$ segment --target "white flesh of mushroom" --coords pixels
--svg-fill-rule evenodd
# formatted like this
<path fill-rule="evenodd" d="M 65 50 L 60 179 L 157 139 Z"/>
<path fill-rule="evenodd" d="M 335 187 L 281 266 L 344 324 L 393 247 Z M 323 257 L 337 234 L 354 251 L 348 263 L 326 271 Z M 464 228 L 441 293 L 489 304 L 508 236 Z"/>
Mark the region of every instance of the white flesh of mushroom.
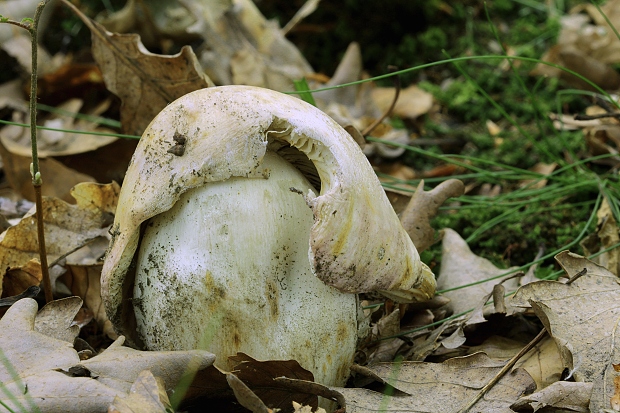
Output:
<path fill-rule="evenodd" d="M 318 382 L 340 386 L 347 377 L 357 339 L 357 304 L 355 295 L 341 292 L 326 285 L 313 274 L 308 255 L 309 232 L 313 222 L 312 212 L 300 194 L 290 191 L 291 187 L 306 193 L 313 188 L 300 172 L 276 154 L 268 150 L 257 172 L 267 178 L 234 178 L 186 191 L 171 209 L 151 219 L 146 226 L 138 256 L 134 294 L 134 304 L 139 332 L 148 349 L 167 350 L 205 348 L 217 355 L 216 365 L 227 370 L 227 356 L 242 352 L 262 360 L 293 359 L 312 372 Z"/>
<path fill-rule="evenodd" d="M 356 292 L 379 291 L 401 301 L 427 300 L 433 296 L 435 283 L 433 274 L 420 260 L 416 250 L 399 221 L 362 150 L 338 124 L 316 108 L 296 98 L 265 89 L 243 86 L 227 86 L 198 90 L 180 98 L 163 109 L 145 131 L 125 177 L 112 230 L 112 238 L 102 271 L 102 295 L 108 316 L 119 332 L 128 336 L 128 341 L 155 350 L 203 347 L 215 352 L 219 366 L 226 366 L 226 357 L 239 349 L 258 359 L 296 359 L 315 374 L 316 380 L 328 385 L 343 384 L 355 350 L 357 314 Z M 305 196 L 290 191 L 292 186 Z M 294 168 L 276 154 L 291 162 Z"/>

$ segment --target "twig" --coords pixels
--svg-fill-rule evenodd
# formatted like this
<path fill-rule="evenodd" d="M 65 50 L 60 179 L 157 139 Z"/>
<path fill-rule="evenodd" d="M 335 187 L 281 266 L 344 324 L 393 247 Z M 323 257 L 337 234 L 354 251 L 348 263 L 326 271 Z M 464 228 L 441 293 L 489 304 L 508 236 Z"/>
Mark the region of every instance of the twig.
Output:
<path fill-rule="evenodd" d="M 587 120 L 593 120 L 605 118 L 620 118 L 620 112 L 607 112 L 609 113 L 596 114 L 592 115 L 578 114 L 573 117 L 575 118 L 573 119 L 582 121 Z"/>
<path fill-rule="evenodd" d="M 395 92 L 394 97 L 390 106 L 385 113 L 362 131 L 362 136 L 366 136 L 370 134 L 383 120 L 391 114 L 396 104 L 399 97 L 401 87 L 399 75 L 394 76 Z M 397 70 L 397 68 L 393 66 L 389 66 L 389 72 L 393 72 Z"/>
<path fill-rule="evenodd" d="M 529 342 L 526 346 L 522 348 L 520 352 L 511 358 L 505 366 L 498 372 L 494 378 L 489 381 L 467 404 L 464 408 L 460 409 L 457 413 L 466 413 L 483 397 L 486 392 L 498 382 L 508 371 L 512 369 L 518 360 L 533 348 L 545 337 L 547 330 L 543 328 L 533 340 Z"/>
<path fill-rule="evenodd" d="M 44 0 L 38 4 L 34 15 L 34 19 L 25 19 L 19 22 L 0 16 L 0 23 L 5 23 L 14 25 L 29 31 L 31 38 L 32 59 L 30 101 L 29 103 L 30 113 L 31 149 L 32 155 L 31 172 L 35 195 L 38 239 L 39 247 L 39 252 L 46 303 L 53 300 L 52 289 L 47 261 L 44 233 L 43 211 L 41 189 L 42 182 L 38 159 L 36 118 L 37 114 L 37 93 L 38 35 L 38 24 L 42 13 L 49 0 Z"/>
<path fill-rule="evenodd" d="M 572 283 L 587 273 L 587 268 L 583 268 L 583 269 L 571 277 L 566 283 L 566 285 L 568 285 Z"/>

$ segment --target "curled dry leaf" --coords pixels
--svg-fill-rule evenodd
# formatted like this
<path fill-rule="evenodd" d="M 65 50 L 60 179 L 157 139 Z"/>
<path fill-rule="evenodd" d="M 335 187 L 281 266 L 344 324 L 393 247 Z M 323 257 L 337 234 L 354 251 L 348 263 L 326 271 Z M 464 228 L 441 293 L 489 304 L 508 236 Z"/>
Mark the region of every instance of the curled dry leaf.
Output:
<path fill-rule="evenodd" d="M 523 286 L 517 292 L 513 300 L 513 305 L 532 307 L 557 345 L 564 365 L 576 381 L 590 382 L 594 384 L 591 401 L 589 406 L 591 411 L 599 411 L 609 407 L 609 400 L 614 394 L 614 378 L 616 374 L 612 364 L 620 350 L 620 346 L 615 337 L 618 319 L 620 315 L 620 288 L 617 277 L 613 273 L 581 256 L 566 251 L 557 255 L 556 259 L 570 278 L 586 269 L 585 274 L 568 285 L 557 281 L 540 281 Z"/>
<path fill-rule="evenodd" d="M 2 401 L 13 411 L 31 411 L 79 413 L 84 412 L 107 412 L 110 404 L 116 396 L 125 397 L 141 372 L 148 369 L 164 381 L 166 389 L 172 389 L 184 377 L 211 365 L 216 357 L 205 351 L 197 350 L 181 352 L 142 352 L 122 346 L 123 338 L 118 340 L 102 353 L 81 363 L 77 351 L 67 341 L 41 333 L 37 329 L 37 303 L 32 299 L 22 299 L 13 305 L 0 321 L 0 346 L 3 362 L 0 366 L 0 378 L 5 394 L 11 394 Z M 56 324 L 59 330 L 53 333 L 67 339 L 66 330 L 70 328 L 78 302 L 73 298 L 69 301 L 54 301 L 46 306 L 50 316 L 60 321 Z"/>
<path fill-rule="evenodd" d="M 141 43 L 138 34 L 114 34 L 109 32 L 99 24 L 86 16 L 67 0 L 62 2 L 72 9 L 91 31 L 93 56 L 100 67 L 107 88 L 121 99 L 121 120 L 123 133 L 140 135 L 156 114 L 175 99 L 192 91 L 214 85 L 203 72 L 190 46 L 184 46 L 178 54 L 171 56 L 158 55 L 149 52 Z"/>
<path fill-rule="evenodd" d="M 61 200 L 47 197 L 43 199 L 43 216 L 48 257 L 48 262 L 52 263 L 58 259 L 80 248 L 93 239 L 108 235 L 108 228 L 112 220 L 112 212 L 115 208 L 120 187 L 115 183 L 105 185 L 90 183 L 84 183 L 76 186 L 72 191 L 77 203 L 76 205 L 71 205 Z M 39 256 L 36 219 L 33 213 L 25 216 L 18 224 L 10 228 L 0 236 L 0 265 L 5 268 L 22 266 L 30 260 Z M 5 274 L 0 274 L 0 279 Z"/>

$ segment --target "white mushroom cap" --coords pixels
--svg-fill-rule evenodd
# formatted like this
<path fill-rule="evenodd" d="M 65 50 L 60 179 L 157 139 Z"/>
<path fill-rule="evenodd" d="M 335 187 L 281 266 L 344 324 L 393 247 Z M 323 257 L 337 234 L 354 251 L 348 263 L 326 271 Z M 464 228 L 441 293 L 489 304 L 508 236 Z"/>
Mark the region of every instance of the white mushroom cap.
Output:
<path fill-rule="evenodd" d="M 303 196 L 313 212 L 314 219 L 309 238 L 309 257 L 315 275 L 325 283 L 343 292 L 354 293 L 381 291 L 400 301 L 428 300 L 434 295 L 435 281 L 432 272 L 420 260 L 414 245 L 401 225 L 368 161 L 356 143 L 338 124 L 318 109 L 296 98 L 266 89 L 244 86 L 225 86 L 199 90 L 181 97 L 162 110 L 145 131 L 130 165 L 122 188 L 112 232 L 112 239 L 102 271 L 102 294 L 108 315 L 115 326 L 124 333 L 131 331 L 135 322 L 129 301 L 133 288 L 132 268 L 140 238 L 140 225 L 150 218 L 170 209 L 186 190 L 235 177 L 248 177 L 258 168 L 269 144 L 303 172 L 311 183 L 321 187 L 318 197 L 311 191 Z M 289 146 L 295 148 L 312 162 L 313 167 L 303 161 Z"/>

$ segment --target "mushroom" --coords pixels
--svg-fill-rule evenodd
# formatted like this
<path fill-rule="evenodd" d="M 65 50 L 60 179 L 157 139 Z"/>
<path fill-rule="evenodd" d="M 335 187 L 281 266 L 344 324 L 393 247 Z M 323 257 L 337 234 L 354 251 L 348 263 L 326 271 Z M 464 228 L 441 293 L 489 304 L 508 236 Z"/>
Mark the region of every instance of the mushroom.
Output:
<path fill-rule="evenodd" d="M 145 131 L 130 164 L 121 192 L 110 244 L 102 272 L 102 294 L 108 316 L 119 333 L 126 335 L 133 345 L 153 350 L 207 349 L 216 354 L 216 365 L 228 370 L 228 356 L 243 352 L 257 359 L 294 359 L 314 374 L 316 381 L 328 385 L 342 385 L 348 376 L 358 338 L 359 306 L 356 293 L 378 291 L 402 303 L 431 299 L 436 284 L 431 270 L 420 261 L 417 251 L 399 221 L 371 167 L 358 145 L 337 123 L 316 108 L 296 98 L 266 89 L 244 86 L 224 86 L 198 90 L 176 100 L 159 113 Z"/>

